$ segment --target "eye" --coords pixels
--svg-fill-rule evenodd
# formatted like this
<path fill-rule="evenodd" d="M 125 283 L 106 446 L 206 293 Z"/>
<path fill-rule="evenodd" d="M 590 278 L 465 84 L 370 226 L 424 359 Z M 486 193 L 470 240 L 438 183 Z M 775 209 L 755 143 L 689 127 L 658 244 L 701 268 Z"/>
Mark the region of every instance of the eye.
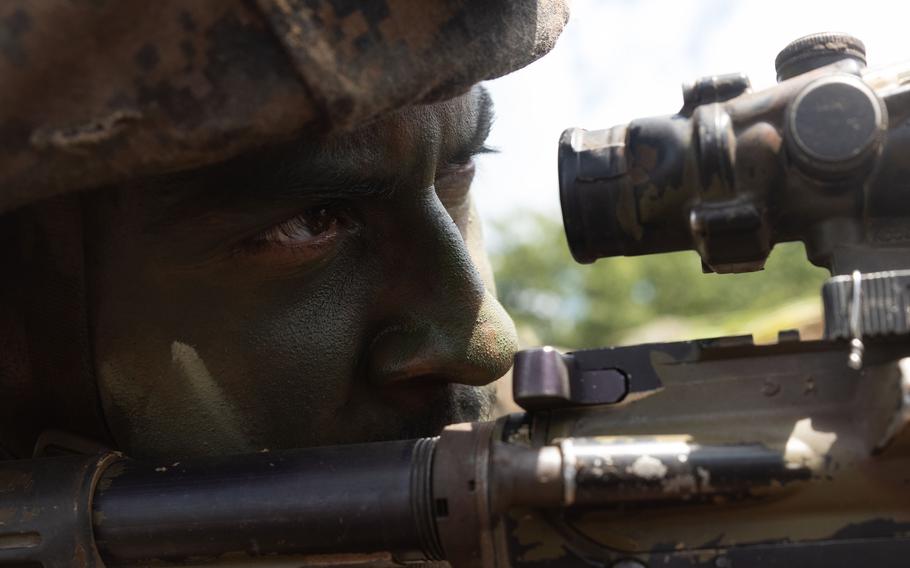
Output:
<path fill-rule="evenodd" d="M 321 206 L 308 209 L 249 238 L 240 247 L 240 252 L 279 262 L 287 261 L 296 264 L 300 262 L 319 259 L 332 251 L 350 225 L 349 218 L 342 209 L 329 206 Z"/>
<path fill-rule="evenodd" d="M 338 214 L 331 211 L 324 206 L 306 211 L 278 224 L 255 236 L 250 240 L 254 243 L 271 244 L 292 247 L 310 244 L 316 239 L 324 238 L 338 232 L 341 221 Z"/>

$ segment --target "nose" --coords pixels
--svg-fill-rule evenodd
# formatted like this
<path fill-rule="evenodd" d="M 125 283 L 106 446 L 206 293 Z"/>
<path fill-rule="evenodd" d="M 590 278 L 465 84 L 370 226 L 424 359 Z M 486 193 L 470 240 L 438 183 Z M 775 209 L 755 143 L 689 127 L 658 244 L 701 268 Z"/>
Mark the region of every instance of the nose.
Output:
<path fill-rule="evenodd" d="M 461 233 L 435 194 L 431 193 L 416 206 L 398 210 L 399 220 L 385 233 L 392 237 L 385 248 L 389 253 L 383 256 L 386 278 L 379 302 L 382 306 L 382 323 L 371 344 L 369 352 L 369 375 L 374 384 L 385 386 L 430 381 L 484 386 L 500 377 L 510 368 L 517 343 L 514 324 L 483 281 Z"/>

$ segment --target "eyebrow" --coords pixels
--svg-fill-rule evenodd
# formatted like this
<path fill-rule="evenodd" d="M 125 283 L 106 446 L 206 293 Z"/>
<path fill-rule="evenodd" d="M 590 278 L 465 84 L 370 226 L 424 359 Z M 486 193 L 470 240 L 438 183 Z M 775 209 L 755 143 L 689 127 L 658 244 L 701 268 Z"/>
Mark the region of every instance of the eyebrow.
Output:
<path fill-rule="evenodd" d="M 267 149 L 224 163 L 192 171 L 162 176 L 152 182 L 156 189 L 172 196 L 152 218 L 146 230 L 154 231 L 183 222 L 199 219 L 221 211 L 256 208 L 254 204 L 268 202 L 277 207 L 299 203 L 302 199 L 315 200 L 330 198 L 348 199 L 355 198 L 380 198 L 395 190 L 396 179 L 365 175 L 352 168 L 339 167 L 315 148 L 303 144 L 292 144 L 274 151 L 288 154 L 282 157 L 270 156 Z M 493 101 L 486 87 L 480 85 L 476 89 L 475 123 L 470 135 L 461 140 L 445 155 L 439 156 L 440 165 L 459 165 L 467 163 L 475 155 L 497 151 L 485 145 L 494 120 Z M 357 146 L 365 142 L 356 132 L 344 145 Z"/>
<path fill-rule="evenodd" d="M 349 176 L 339 171 L 333 172 L 327 170 L 317 173 L 308 169 L 305 182 L 294 172 L 277 172 L 290 169 L 280 167 L 268 175 L 268 179 L 250 173 L 232 181 L 227 174 L 220 173 L 212 179 L 180 180 L 171 179 L 164 182 L 165 192 L 174 196 L 153 211 L 144 227 L 145 232 L 153 234 L 183 224 L 215 219 L 250 218 L 256 211 L 264 212 L 266 203 L 271 211 L 300 206 L 303 200 L 340 199 L 378 197 L 392 190 L 391 186 L 383 180 Z M 186 186 L 202 183 L 200 188 Z"/>

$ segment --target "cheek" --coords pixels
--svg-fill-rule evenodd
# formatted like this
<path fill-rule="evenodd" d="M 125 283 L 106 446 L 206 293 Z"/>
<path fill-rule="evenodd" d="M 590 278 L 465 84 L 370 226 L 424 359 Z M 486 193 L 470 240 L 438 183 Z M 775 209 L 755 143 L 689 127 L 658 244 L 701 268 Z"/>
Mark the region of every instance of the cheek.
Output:
<path fill-rule="evenodd" d="M 353 428 L 354 421 L 338 422 L 354 391 L 362 386 L 357 379 L 368 328 L 367 316 L 372 293 L 367 274 L 358 274 L 350 266 L 334 270 L 318 282 L 295 285 L 285 281 L 279 286 L 266 287 L 254 304 L 240 311 L 246 326 L 235 340 L 242 353 L 234 368 L 225 368 L 224 373 L 240 377 L 248 392 L 238 392 L 238 398 L 249 405 L 248 413 L 258 424 L 257 436 L 276 446 L 291 447 L 311 446 L 332 441 L 333 437 L 348 435 L 346 428 Z"/>
<path fill-rule="evenodd" d="M 247 321 L 240 340 L 244 346 L 244 368 L 260 370 L 267 369 L 269 376 L 258 381 L 257 390 L 264 406 L 270 406 L 286 416 L 300 415 L 302 401 L 306 402 L 308 413 L 332 414 L 347 398 L 368 327 L 369 298 L 373 295 L 368 273 L 358 273 L 352 264 L 322 276 L 319 283 L 308 283 L 295 286 L 290 281 L 275 287 L 267 287 L 243 317 Z"/>
<path fill-rule="evenodd" d="M 97 313 L 96 358 L 105 409 L 117 438 L 126 450 L 137 456 L 188 455 L 256 451 L 265 447 L 313 446 L 336 432 L 335 416 L 348 397 L 366 327 L 365 319 L 370 291 L 369 269 L 351 259 L 338 258 L 331 268 L 313 279 L 269 279 L 262 274 L 227 270 L 161 275 L 142 262 L 130 267 L 109 265 L 104 273 L 118 275 L 103 284 Z"/>

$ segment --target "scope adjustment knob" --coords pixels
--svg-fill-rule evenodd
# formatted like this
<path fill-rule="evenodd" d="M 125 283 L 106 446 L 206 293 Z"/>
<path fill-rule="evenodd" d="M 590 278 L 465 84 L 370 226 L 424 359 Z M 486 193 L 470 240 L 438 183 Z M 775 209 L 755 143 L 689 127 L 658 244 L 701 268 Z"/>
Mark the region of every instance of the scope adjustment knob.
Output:
<path fill-rule="evenodd" d="M 887 124 L 887 110 L 872 90 L 861 80 L 851 75 L 837 74 L 824 77 L 807 85 L 788 106 L 785 135 L 789 155 L 796 165 L 808 174 L 823 180 L 843 179 L 864 172 L 879 150 Z"/>
<path fill-rule="evenodd" d="M 849 59 L 856 61 L 861 69 L 866 66 L 866 51 L 863 42 L 855 37 L 845 33 L 825 32 L 805 36 L 790 43 L 779 53 L 775 61 L 778 83 L 807 72 L 842 60 Z"/>

